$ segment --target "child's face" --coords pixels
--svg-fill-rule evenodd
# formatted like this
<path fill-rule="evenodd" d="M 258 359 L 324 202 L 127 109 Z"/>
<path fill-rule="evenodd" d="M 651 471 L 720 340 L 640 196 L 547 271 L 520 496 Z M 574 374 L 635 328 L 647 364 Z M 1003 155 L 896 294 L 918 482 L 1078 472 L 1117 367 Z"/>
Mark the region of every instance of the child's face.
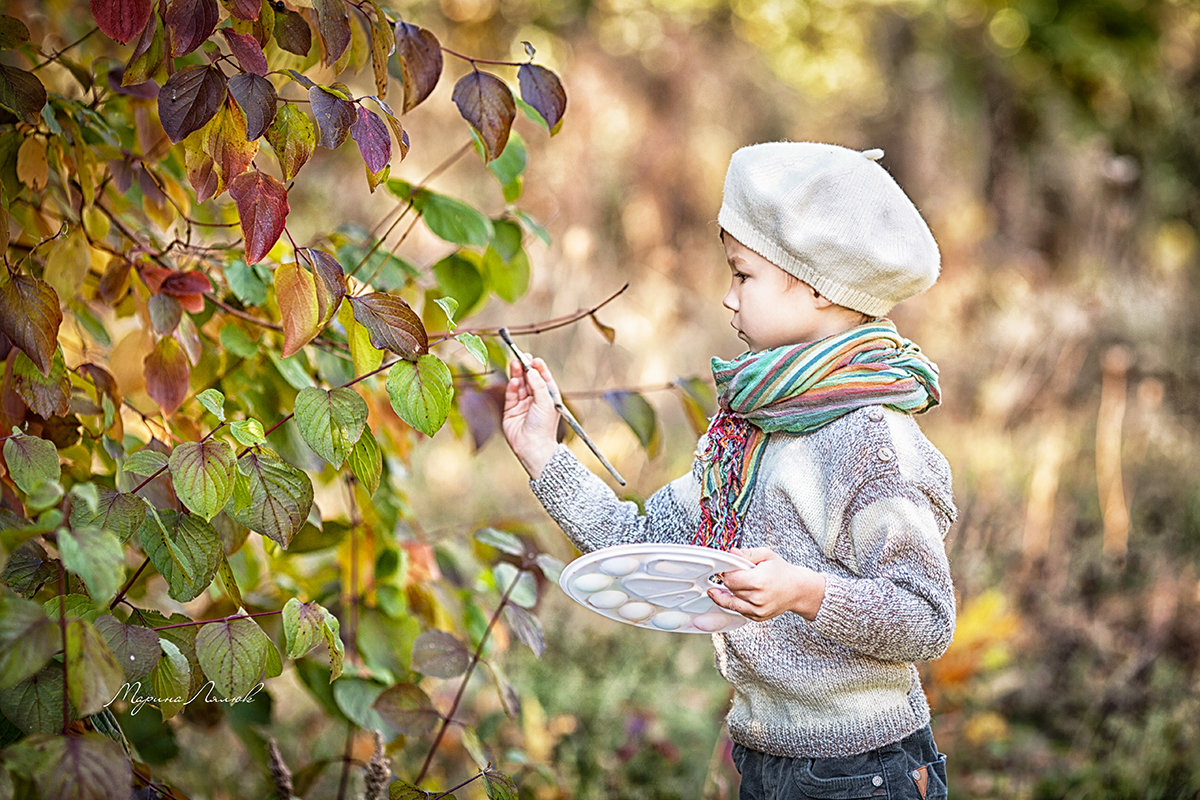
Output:
<path fill-rule="evenodd" d="M 726 232 L 722 237 L 731 274 L 731 287 L 723 299 L 723 306 L 734 312 L 731 324 L 752 351 L 757 351 L 817 340 L 835 331 L 827 330 L 829 321 L 823 311 L 830 304 L 806 284 L 793 278 L 771 262 L 742 244 Z"/>

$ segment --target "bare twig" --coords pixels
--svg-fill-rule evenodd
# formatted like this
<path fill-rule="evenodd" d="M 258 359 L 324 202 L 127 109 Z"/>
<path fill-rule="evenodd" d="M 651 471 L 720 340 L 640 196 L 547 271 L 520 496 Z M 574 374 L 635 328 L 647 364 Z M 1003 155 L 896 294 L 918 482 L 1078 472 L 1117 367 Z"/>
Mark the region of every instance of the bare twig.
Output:
<path fill-rule="evenodd" d="M 612 476 L 622 486 L 626 485 L 626 481 L 601 452 L 584 430 L 573 414 L 565 405 L 556 391 L 547 384 L 549 393 L 559 414 L 587 446 Z M 527 371 L 533 367 L 530 357 L 518 349 L 512 339 L 507 328 L 501 328 L 498 333 Z"/>

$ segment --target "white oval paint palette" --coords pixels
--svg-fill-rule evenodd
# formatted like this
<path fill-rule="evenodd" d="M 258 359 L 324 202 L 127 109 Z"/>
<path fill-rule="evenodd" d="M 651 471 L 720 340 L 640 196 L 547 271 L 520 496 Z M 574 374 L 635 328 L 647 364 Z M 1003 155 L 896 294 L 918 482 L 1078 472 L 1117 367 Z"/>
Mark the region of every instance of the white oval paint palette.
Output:
<path fill-rule="evenodd" d="M 744 558 L 718 549 L 680 544 L 644 543 L 603 548 L 584 555 L 570 563 L 561 573 L 559 584 L 570 597 L 592 611 L 617 621 L 649 629 L 682 633 L 713 633 L 735 629 L 748 621 L 745 617 L 717 606 L 707 595 L 708 590 L 719 583 L 718 575 L 725 571 L 750 568 L 754 565 Z"/>

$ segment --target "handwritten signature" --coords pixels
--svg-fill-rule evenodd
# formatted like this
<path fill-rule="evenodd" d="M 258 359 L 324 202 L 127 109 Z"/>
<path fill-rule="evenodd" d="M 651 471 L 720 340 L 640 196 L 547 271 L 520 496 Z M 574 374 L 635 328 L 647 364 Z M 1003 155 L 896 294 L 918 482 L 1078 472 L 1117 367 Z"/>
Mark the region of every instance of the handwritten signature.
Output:
<path fill-rule="evenodd" d="M 118 699 L 131 703 L 130 715 L 135 715 L 144 705 L 177 704 L 186 706 L 203 696 L 204 702 L 233 704 L 251 701 L 265 686 L 260 682 L 244 695 L 225 697 L 216 693 L 215 682 L 210 680 L 202 686 L 190 697 L 179 696 L 163 697 L 142 694 L 142 681 L 126 682 L 111 700 L 104 704 L 106 708 Z"/>

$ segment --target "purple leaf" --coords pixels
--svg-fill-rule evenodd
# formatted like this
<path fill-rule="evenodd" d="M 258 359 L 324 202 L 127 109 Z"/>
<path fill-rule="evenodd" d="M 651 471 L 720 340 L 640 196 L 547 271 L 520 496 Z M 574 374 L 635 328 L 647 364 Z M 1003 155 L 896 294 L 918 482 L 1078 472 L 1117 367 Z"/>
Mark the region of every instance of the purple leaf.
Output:
<path fill-rule="evenodd" d="M 212 35 L 219 20 L 219 9 L 215 0 L 172 0 L 165 13 L 165 21 L 171 44 L 171 55 L 178 57 L 183 56 L 195 50 Z"/>
<path fill-rule="evenodd" d="M 225 100 L 227 81 L 220 68 L 209 66 L 185 66 L 170 77 L 159 92 L 158 101 L 159 116 L 164 130 L 172 142 L 179 142 L 193 132 L 203 127 L 217 112 Z"/>
<path fill-rule="evenodd" d="M 399 23 L 395 26 L 396 46 L 396 54 L 402 69 L 402 78 L 404 86 L 403 112 L 409 111 L 429 96 L 435 87 L 442 73 L 443 59 L 440 44 L 435 35 L 428 30 L 406 23 Z"/>
<path fill-rule="evenodd" d="M 360 152 L 367 167 L 373 173 L 378 172 L 389 163 L 391 154 L 391 142 L 386 125 L 378 115 L 359 105 L 357 119 L 351 126 L 350 133 L 358 145 Z"/>
<path fill-rule="evenodd" d="M 247 71 L 264 77 L 270 70 L 261 46 L 251 34 L 239 34 L 228 28 L 222 28 L 221 30 L 231 51 L 242 68 Z"/>
<path fill-rule="evenodd" d="M 518 78 L 522 99 L 537 111 L 545 121 L 552 135 L 558 132 L 567 102 L 565 91 L 557 75 L 544 67 L 534 64 L 523 64 L 518 71 Z"/>
<path fill-rule="evenodd" d="M 311 106 L 320 134 L 318 144 L 329 149 L 335 149 L 344 142 L 357 118 L 355 111 L 354 104 L 319 86 L 313 86 L 308 91 Z"/>
<path fill-rule="evenodd" d="M 229 91 L 246 116 L 246 138 L 252 142 L 262 136 L 275 118 L 277 105 L 277 94 L 273 85 L 268 79 L 252 73 L 244 73 L 233 76 L 229 82 Z"/>
<path fill-rule="evenodd" d="M 126 44 L 142 32 L 149 20 L 152 8 L 152 0 L 91 0 L 90 5 L 93 16 L 100 30 L 115 41 Z"/>
<path fill-rule="evenodd" d="M 503 81 L 490 73 L 474 71 L 461 78 L 455 86 L 452 97 L 461 114 L 481 136 L 485 150 L 485 160 L 490 161 L 498 157 L 505 148 L 515 116 L 516 107 L 511 91 Z"/>

